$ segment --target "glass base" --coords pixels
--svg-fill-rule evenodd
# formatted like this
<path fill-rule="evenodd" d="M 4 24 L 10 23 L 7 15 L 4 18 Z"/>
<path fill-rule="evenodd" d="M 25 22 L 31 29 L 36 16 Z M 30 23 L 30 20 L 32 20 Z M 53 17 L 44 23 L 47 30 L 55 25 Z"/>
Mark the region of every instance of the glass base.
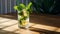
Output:
<path fill-rule="evenodd" d="M 24 29 L 28 29 L 29 28 L 29 24 L 25 25 L 27 26 L 22 26 L 18 25 L 19 28 Z"/>

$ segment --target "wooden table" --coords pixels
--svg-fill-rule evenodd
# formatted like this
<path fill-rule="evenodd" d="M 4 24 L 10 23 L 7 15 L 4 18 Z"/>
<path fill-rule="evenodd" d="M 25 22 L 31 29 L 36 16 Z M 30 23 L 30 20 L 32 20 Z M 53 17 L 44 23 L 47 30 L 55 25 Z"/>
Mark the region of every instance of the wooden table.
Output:
<path fill-rule="evenodd" d="M 20 29 L 18 26 L 18 22 L 16 18 L 15 20 L 15 16 L 5 15 L 0 15 L 0 34 L 60 34 L 60 28 L 58 27 L 57 27 L 46 25 L 51 23 L 42 24 L 43 22 L 47 22 L 45 21 L 44 20 L 44 19 L 50 21 L 48 19 L 52 20 L 50 19 L 55 20 L 55 18 L 49 18 L 47 17 L 46 19 L 46 16 L 40 16 L 36 17 L 38 16 L 32 16 L 34 15 L 30 16 L 30 28 L 28 29 Z M 58 18 L 57 20 L 59 20 Z M 36 22 L 36 23 L 35 24 L 35 22 Z M 40 23 L 41 23 L 41 24 L 40 25 Z M 54 24 L 53 23 L 53 25 L 54 25 Z"/>

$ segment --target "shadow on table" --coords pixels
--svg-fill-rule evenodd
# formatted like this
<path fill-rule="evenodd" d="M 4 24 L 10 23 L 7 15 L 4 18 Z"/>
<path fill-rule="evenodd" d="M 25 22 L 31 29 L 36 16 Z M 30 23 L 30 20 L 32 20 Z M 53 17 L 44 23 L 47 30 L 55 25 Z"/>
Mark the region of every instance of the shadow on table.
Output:
<path fill-rule="evenodd" d="M 33 31 L 38 32 L 41 34 L 60 34 L 60 32 L 51 31 L 43 29 L 31 27 L 30 28 L 29 30 Z"/>
<path fill-rule="evenodd" d="M 17 33 L 8 31 L 2 30 L 0 30 L 0 34 L 19 34 Z"/>
<path fill-rule="evenodd" d="M 40 24 L 44 25 L 56 27 L 60 28 L 60 16 L 52 15 L 38 15 L 40 16 L 36 15 L 32 15 L 34 16 L 30 16 L 30 22 L 37 24 Z"/>
<path fill-rule="evenodd" d="M 49 26 L 60 28 L 60 16 L 52 15 L 33 15 L 31 16 L 30 17 L 30 22 L 32 23 L 44 25 Z M 33 28 L 29 30 L 31 30 L 44 33 L 47 34 L 60 34 L 60 32 L 51 31 L 43 29 L 31 27 Z M 41 27 L 42 27 L 42 26 L 41 25 Z"/>
<path fill-rule="evenodd" d="M 17 13 L 15 12 L 16 13 L 13 12 L 11 13 L 0 15 L 0 17 L 5 18 L 17 20 Z"/>

